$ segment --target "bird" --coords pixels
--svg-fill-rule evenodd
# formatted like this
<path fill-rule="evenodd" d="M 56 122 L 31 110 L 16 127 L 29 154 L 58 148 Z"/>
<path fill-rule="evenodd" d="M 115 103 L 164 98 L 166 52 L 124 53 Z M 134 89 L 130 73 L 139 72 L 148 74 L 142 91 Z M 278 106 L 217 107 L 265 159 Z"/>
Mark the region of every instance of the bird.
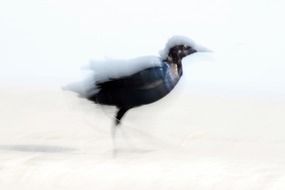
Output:
<path fill-rule="evenodd" d="M 176 86 L 183 74 L 182 60 L 187 56 L 189 56 L 197 52 L 207 52 L 208 49 L 200 45 L 198 45 L 190 38 L 183 36 L 172 36 L 167 42 L 163 50 L 161 51 L 159 56 L 140 57 L 132 60 L 118 61 L 115 67 L 110 63 L 115 61 L 106 61 L 100 65 L 95 63 L 88 68 L 94 71 L 93 75 L 89 78 L 88 82 L 80 86 L 80 84 L 67 89 L 77 92 L 82 97 L 97 104 L 115 106 L 117 109 L 114 122 L 115 126 L 120 125 L 123 117 L 130 109 L 156 102 L 170 93 Z M 112 70 L 108 74 L 108 69 L 103 68 L 111 64 Z M 97 70 L 106 71 L 100 74 Z"/>

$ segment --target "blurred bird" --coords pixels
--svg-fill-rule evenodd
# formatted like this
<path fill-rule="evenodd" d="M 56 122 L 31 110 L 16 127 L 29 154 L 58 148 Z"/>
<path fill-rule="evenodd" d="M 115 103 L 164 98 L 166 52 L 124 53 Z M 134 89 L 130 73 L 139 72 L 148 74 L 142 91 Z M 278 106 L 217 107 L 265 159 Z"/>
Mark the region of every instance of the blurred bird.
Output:
<path fill-rule="evenodd" d="M 183 73 L 182 64 L 182 59 L 187 56 L 197 52 L 204 52 L 208 51 L 207 49 L 194 43 L 191 39 L 181 36 L 174 36 L 168 40 L 164 49 L 160 53 L 160 57 L 145 57 L 130 61 L 125 61 L 128 66 L 123 70 L 116 72 L 114 67 L 111 74 L 105 73 L 106 76 L 101 79 L 94 77 L 88 83 L 84 91 L 80 90 L 80 86 L 75 88 L 70 88 L 68 89 L 78 92 L 83 97 L 97 104 L 116 106 L 118 110 L 115 117 L 115 124 L 116 126 L 120 124 L 123 117 L 128 110 L 140 106 L 152 103 L 162 98 L 172 91 L 180 79 Z M 93 69 L 96 74 L 96 68 L 93 68 Z M 120 67 L 120 63 L 116 66 Z M 129 69 L 134 65 L 133 69 Z M 106 61 L 105 64 L 109 64 Z"/>

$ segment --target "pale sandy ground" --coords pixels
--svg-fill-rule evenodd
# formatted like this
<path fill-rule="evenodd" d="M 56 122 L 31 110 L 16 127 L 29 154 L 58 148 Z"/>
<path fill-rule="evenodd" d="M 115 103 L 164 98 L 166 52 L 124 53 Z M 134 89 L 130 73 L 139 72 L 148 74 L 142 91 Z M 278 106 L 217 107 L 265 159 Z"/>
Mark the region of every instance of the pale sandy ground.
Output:
<path fill-rule="evenodd" d="M 93 105 L 86 101 L 77 98 L 74 94 L 54 88 L 44 89 L 34 87 L 26 88 L 7 87 L 1 89 L 0 98 L 0 111 L 1 115 L 0 126 L 0 189 L 6 190 L 13 189 L 68 189 L 86 189 L 184 189 L 247 190 L 259 190 L 263 189 L 278 190 L 285 190 L 285 144 L 284 121 L 285 102 L 279 99 L 244 97 L 202 96 L 188 94 L 184 92 L 171 94 L 159 102 L 151 105 L 132 110 L 127 115 L 122 126 L 117 132 L 116 144 L 118 149 L 116 157 L 113 153 L 113 147 L 110 131 L 112 122 L 111 117 L 114 110 Z"/>

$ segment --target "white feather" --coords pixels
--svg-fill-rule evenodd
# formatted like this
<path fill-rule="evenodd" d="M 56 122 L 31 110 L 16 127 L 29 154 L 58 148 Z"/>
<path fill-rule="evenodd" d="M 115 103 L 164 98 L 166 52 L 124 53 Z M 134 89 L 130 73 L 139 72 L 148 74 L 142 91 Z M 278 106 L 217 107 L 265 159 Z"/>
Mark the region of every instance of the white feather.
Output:
<path fill-rule="evenodd" d="M 99 91 L 96 86 L 96 82 L 102 82 L 107 81 L 111 79 L 118 78 L 131 75 L 142 70 L 153 67 L 160 67 L 162 63 L 161 59 L 159 57 L 151 56 L 146 56 L 128 60 L 124 60 L 106 59 L 102 61 L 91 61 L 89 65 L 83 67 L 84 70 L 88 70 L 87 76 L 82 81 L 70 84 L 64 87 L 64 89 L 75 92 L 82 97 L 87 97 Z"/>

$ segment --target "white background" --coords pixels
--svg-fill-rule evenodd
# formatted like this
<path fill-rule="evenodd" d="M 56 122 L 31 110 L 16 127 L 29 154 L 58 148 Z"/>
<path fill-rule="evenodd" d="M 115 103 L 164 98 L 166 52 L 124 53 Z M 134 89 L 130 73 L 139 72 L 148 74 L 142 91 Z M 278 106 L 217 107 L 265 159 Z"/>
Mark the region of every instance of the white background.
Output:
<path fill-rule="evenodd" d="M 159 50 L 162 49 L 168 38 L 174 35 L 185 35 L 214 51 L 210 61 L 204 61 L 213 64 L 191 64 L 191 84 L 206 88 L 210 86 L 216 86 L 217 91 L 228 91 L 236 93 L 246 93 L 278 95 L 284 96 L 285 78 L 283 74 L 285 69 L 283 50 L 284 40 L 283 14 L 284 2 L 276 0 L 269 1 L 263 0 L 257 1 L 211 0 L 191 1 L 187 0 L 169 1 L 132 1 L 128 0 L 114 1 L 90 1 L 86 0 L 78 1 L 32 0 L 20 1 L 0 1 L 0 62 L 1 66 L 0 75 L 1 83 L 14 83 L 18 84 L 35 83 L 42 85 L 47 83 L 61 85 L 65 83 L 78 74 L 80 67 L 87 64 L 93 59 L 101 59 L 105 57 L 118 58 L 131 58 L 148 55 L 157 55 Z M 206 91 L 213 93 L 213 88 Z"/>

